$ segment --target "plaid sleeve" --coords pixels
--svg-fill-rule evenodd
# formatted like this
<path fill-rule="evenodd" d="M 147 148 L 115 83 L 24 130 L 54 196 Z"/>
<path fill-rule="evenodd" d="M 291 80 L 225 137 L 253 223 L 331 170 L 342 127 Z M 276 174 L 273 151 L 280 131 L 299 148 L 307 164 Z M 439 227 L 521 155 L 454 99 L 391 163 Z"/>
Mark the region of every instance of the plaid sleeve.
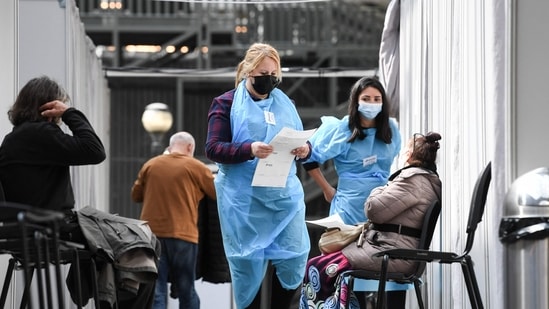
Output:
<path fill-rule="evenodd" d="M 213 99 L 208 115 L 208 131 L 205 151 L 207 158 L 215 162 L 228 164 L 233 163 L 240 163 L 252 159 L 251 152 L 251 141 L 247 141 L 242 143 L 232 143 L 232 134 L 230 120 L 230 113 L 234 95 L 234 89 Z"/>

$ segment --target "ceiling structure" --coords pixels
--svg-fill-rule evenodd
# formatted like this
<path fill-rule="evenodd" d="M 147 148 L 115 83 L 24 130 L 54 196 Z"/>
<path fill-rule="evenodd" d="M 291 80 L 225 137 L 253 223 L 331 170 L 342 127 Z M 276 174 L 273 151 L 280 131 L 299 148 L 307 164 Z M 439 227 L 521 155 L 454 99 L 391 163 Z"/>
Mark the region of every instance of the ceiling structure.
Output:
<path fill-rule="evenodd" d="M 237 0 L 154 1 L 142 0 L 77 0 L 86 31 L 96 46 L 105 66 L 109 68 L 166 68 L 209 69 L 232 67 L 251 43 L 260 41 L 269 42 L 279 50 L 284 64 L 290 67 L 325 68 L 335 67 L 369 69 L 377 65 L 377 56 L 387 0 L 292 1 L 268 0 L 261 1 Z"/>
<path fill-rule="evenodd" d="M 111 91 L 111 173 L 112 179 L 111 198 L 112 212 L 130 215 L 135 207 L 127 198 L 125 191 L 130 185 L 143 149 L 141 144 L 143 131 L 138 116 L 150 99 L 159 100 L 168 104 L 175 112 L 174 125 L 190 130 L 200 142 L 205 139 L 204 115 L 213 94 L 233 85 L 234 71 L 249 45 L 255 42 L 268 42 L 279 51 L 284 69 L 281 87 L 293 99 L 299 103 L 298 110 L 305 126 L 319 121 L 321 115 L 343 116 L 346 112 L 346 101 L 350 87 L 359 77 L 376 74 L 382 29 L 388 0 L 339 0 L 306 2 L 296 1 L 248 1 L 212 0 L 198 1 L 110 0 L 76 0 L 86 32 L 96 46 L 96 51 L 102 61 Z M 322 191 L 302 174 L 307 203 L 323 202 Z M 337 180 L 333 167 L 325 166 L 324 174 L 333 184 Z"/>

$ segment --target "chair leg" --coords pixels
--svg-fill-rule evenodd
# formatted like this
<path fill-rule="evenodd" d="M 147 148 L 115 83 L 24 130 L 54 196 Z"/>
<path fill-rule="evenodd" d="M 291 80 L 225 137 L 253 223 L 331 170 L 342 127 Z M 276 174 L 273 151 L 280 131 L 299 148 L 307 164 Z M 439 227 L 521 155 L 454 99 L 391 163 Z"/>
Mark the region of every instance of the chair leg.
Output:
<path fill-rule="evenodd" d="M 52 238 L 54 265 L 56 280 L 57 291 L 58 303 L 59 309 L 65 309 L 64 298 L 64 288 L 62 282 L 61 268 L 59 248 L 60 244 L 59 243 L 59 229 L 58 222 L 54 220 L 53 227 Z"/>
<path fill-rule="evenodd" d="M 349 275 L 348 278 L 347 287 L 348 291 L 353 291 L 354 289 L 354 277 L 353 275 Z M 345 278 L 341 278 L 341 280 L 345 280 Z"/>
<path fill-rule="evenodd" d="M 78 251 L 75 247 L 73 255 L 76 271 L 77 294 L 77 308 L 80 309 L 83 307 L 81 305 L 82 301 L 81 275 L 80 272 L 80 259 Z"/>
<path fill-rule="evenodd" d="M 37 280 L 36 284 L 38 291 L 39 300 L 40 308 L 44 308 L 44 300 L 45 294 L 49 294 L 44 292 L 43 284 L 44 282 L 41 267 L 42 255 L 41 238 L 40 233 L 36 231 L 34 234 L 35 253 L 34 268 L 37 274 Z M 30 284 L 29 287 L 30 289 Z"/>
<path fill-rule="evenodd" d="M 384 309 L 386 305 L 386 293 L 385 288 L 386 284 L 388 267 L 389 259 L 388 255 L 384 255 L 382 261 L 381 274 L 378 287 L 378 292 L 376 304 L 376 309 Z"/>
<path fill-rule="evenodd" d="M 9 261 L 9 262 L 3 286 L 2 293 L 0 299 L 0 306 L 1 308 L 5 308 L 5 304 L 7 299 L 7 295 L 12 277 L 15 267 L 16 261 L 13 257 Z"/>
<path fill-rule="evenodd" d="M 29 247 L 28 249 L 29 244 L 27 241 L 27 230 L 25 218 L 24 214 L 20 213 L 18 215 L 18 220 L 20 224 L 21 235 L 23 251 L 23 258 L 24 262 L 22 264 L 24 272 L 24 278 L 25 286 L 22 300 L 21 304 L 21 308 L 24 308 L 24 306 L 28 300 L 29 296 L 30 289 L 30 285 L 33 276 L 34 268 L 30 267 L 28 261 L 31 260 L 29 252 Z M 29 304 L 29 309 L 32 309 L 32 304 Z"/>
<path fill-rule="evenodd" d="M 95 308 L 100 308 L 100 304 L 98 288 L 97 275 L 96 263 L 94 257 L 90 256 L 89 258 L 90 262 L 90 270 L 92 287 L 92 291 Z M 77 296 L 78 302 L 77 307 L 80 309 L 82 308 L 81 304 L 82 300 L 81 276 L 80 256 L 78 249 L 74 249 L 73 258 L 75 266 L 76 280 L 78 284 L 77 289 Z"/>
<path fill-rule="evenodd" d="M 473 309 L 484 309 L 482 302 L 481 295 L 480 297 L 480 292 L 474 271 L 472 259 L 469 255 L 466 255 L 461 263 L 463 274 L 471 304 Z"/>
<path fill-rule="evenodd" d="M 94 257 L 92 257 L 94 256 L 90 257 L 90 263 L 92 280 L 93 290 L 93 294 L 95 305 L 96 308 L 100 308 L 100 304 L 98 287 L 97 276 L 97 272 L 96 263 Z"/>
<path fill-rule="evenodd" d="M 50 261 L 51 263 L 50 250 L 49 242 L 48 237 L 41 234 L 39 241 L 43 242 L 44 246 L 44 259 L 39 261 L 39 268 L 43 262 L 43 264 L 45 275 L 45 279 L 46 293 L 48 305 L 48 308 L 54 308 L 53 305 L 52 296 L 53 296 L 51 284 L 51 280 Z M 60 309 L 62 304 L 58 304 Z"/>
<path fill-rule="evenodd" d="M 420 309 L 424 309 L 425 308 L 421 293 L 420 284 L 419 278 L 414 281 L 414 286 L 417 299 L 418 303 Z"/>
<path fill-rule="evenodd" d="M 28 309 L 32 309 L 32 302 L 29 302 L 30 292 L 32 279 L 33 279 L 35 267 L 30 267 L 26 264 L 28 263 L 23 263 L 26 273 L 28 270 L 28 272 L 25 277 L 24 288 L 20 308 L 22 309 L 27 308 L 27 303 L 28 305 Z"/>

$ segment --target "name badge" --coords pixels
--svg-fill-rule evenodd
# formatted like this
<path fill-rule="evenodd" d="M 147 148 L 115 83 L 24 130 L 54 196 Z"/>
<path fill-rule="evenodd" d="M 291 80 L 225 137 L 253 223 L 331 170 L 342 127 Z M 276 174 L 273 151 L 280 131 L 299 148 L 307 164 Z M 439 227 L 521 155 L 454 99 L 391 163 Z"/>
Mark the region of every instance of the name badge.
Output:
<path fill-rule="evenodd" d="M 374 155 L 363 159 L 363 166 L 366 166 L 374 164 L 377 162 L 377 155 Z"/>
<path fill-rule="evenodd" d="M 274 113 L 268 111 L 264 111 L 265 120 L 267 124 L 276 125 L 276 121 L 275 118 Z"/>

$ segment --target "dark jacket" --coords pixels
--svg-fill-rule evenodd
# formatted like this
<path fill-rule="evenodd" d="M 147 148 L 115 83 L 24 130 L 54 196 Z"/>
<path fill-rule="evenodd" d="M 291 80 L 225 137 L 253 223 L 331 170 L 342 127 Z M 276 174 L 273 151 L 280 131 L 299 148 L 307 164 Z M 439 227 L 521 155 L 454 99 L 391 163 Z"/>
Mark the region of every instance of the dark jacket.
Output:
<path fill-rule="evenodd" d="M 160 255 L 160 244 L 148 225 L 144 221 L 112 215 L 87 206 L 77 212 L 78 222 L 91 252 L 96 256 L 98 261 L 103 261 L 98 268 L 100 272 L 98 275 L 99 295 L 101 301 L 106 302 L 113 306 L 119 299 L 122 291 L 139 297 L 140 284 L 154 284 L 157 277 L 157 271 L 156 264 Z M 134 308 L 145 308 L 144 304 L 136 304 L 144 307 L 131 307 Z M 82 268 L 82 272 L 87 270 Z"/>
<path fill-rule="evenodd" d="M 73 108 L 69 108 L 63 113 L 62 120 L 71 129 L 72 135 L 65 133 L 57 124 L 45 121 L 27 122 L 14 127 L 11 133 L 6 135 L 0 147 L 0 181 L 4 188 L 6 200 L 53 210 L 68 210 L 73 208 L 75 202 L 70 177 L 69 166 L 78 165 L 96 164 L 103 161 L 106 157 L 103 145 L 85 116 L 79 111 Z"/>
<path fill-rule="evenodd" d="M 212 283 L 222 283 L 231 282 L 229 267 L 224 250 L 216 201 L 209 198 L 204 198 L 199 207 L 199 245 L 196 270 L 196 278 Z"/>

